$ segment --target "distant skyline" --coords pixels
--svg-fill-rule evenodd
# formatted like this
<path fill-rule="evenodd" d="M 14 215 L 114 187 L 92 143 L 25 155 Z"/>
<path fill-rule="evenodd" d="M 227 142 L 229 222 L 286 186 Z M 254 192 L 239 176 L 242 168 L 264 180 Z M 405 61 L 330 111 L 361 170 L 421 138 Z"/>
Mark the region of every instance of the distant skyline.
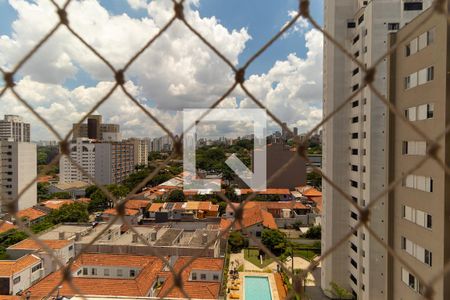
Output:
<path fill-rule="evenodd" d="M 177 23 L 140 57 L 127 73 L 127 88 L 143 105 L 159 118 L 167 127 L 175 132 L 181 132 L 181 109 L 186 108 L 206 108 L 219 98 L 231 84 L 233 76 L 229 68 L 201 43 L 199 39 Z M 61 28 L 24 66 L 16 77 L 17 89 L 26 100 L 63 135 L 99 100 L 112 85 L 112 76 L 102 62 L 96 58 L 78 41 Z M 322 35 L 311 28 L 305 20 L 301 20 L 248 68 L 246 86 L 291 128 L 295 126 L 303 133 L 322 119 Z M 196 28 L 236 65 L 241 65 L 282 27 L 291 18 L 298 6 L 298 0 L 282 1 L 266 0 L 263 6 L 258 0 L 244 1 L 207 1 L 189 0 L 185 6 L 185 13 L 190 23 Z M 73 1 L 68 9 L 70 23 L 78 32 L 115 66 L 119 68 L 161 27 L 172 14 L 172 4 L 169 0 L 148 2 L 144 0 L 102 1 Z M 1 0 L 0 8 L 0 67 L 10 69 L 57 21 L 54 9 L 48 0 L 27 1 L 23 0 L 7 1 Z M 95 112 L 104 115 L 105 122 L 120 124 L 124 137 L 156 137 L 164 134 L 150 119 L 127 99 L 121 91 L 117 91 Z M 0 114 L 20 114 L 32 125 L 31 139 L 36 141 L 56 139 L 8 92 L 1 100 Z M 232 108 L 255 106 L 239 90 L 224 100 L 220 107 Z M 313 1 L 312 14 L 319 23 L 323 22 L 322 1 Z M 240 129 L 237 124 L 230 128 L 240 135 Z M 270 126 L 269 130 L 277 130 L 275 126 Z"/>

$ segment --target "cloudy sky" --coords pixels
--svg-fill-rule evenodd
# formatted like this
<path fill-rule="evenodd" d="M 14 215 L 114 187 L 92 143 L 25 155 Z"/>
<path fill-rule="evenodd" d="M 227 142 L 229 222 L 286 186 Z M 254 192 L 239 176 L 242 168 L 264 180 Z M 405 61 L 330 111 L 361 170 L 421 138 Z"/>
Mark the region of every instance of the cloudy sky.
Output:
<path fill-rule="evenodd" d="M 182 128 L 182 110 L 186 108 L 207 108 L 231 86 L 233 79 L 231 69 L 178 21 L 152 45 L 131 67 L 126 74 L 127 88 L 140 102 L 174 132 L 180 132 Z M 43 117 L 52 123 L 60 134 L 65 134 L 113 85 L 113 75 L 106 66 L 64 28 L 60 28 L 54 36 L 24 65 L 16 78 L 18 91 Z M 246 86 L 274 113 L 291 127 L 296 126 L 302 133 L 319 122 L 322 115 L 322 35 L 304 20 L 300 21 L 250 66 L 246 74 Z M 189 23 L 200 32 L 236 66 L 241 65 L 292 18 L 298 5 L 298 0 L 189 0 L 184 12 Z M 171 1 L 127 0 L 73 0 L 68 9 L 69 21 L 75 30 L 118 69 L 160 29 L 173 14 Z M 6 70 L 11 69 L 58 20 L 50 0 L 0 0 L 0 66 Z M 118 89 L 97 111 L 108 122 L 120 124 L 124 136 L 153 137 L 162 135 L 161 130 L 141 111 L 128 100 Z M 54 140 L 54 136 L 33 117 L 11 94 L 7 93 L 0 100 L 0 114 L 19 114 L 32 124 L 32 140 Z M 239 88 L 220 105 L 227 108 L 242 108 L 255 107 Z M 317 22 L 322 23 L 322 1 L 312 1 L 312 13 Z M 225 128 L 221 126 L 210 126 L 212 130 L 222 130 L 239 134 L 242 127 L 230 125 Z M 271 124 L 271 130 L 277 129 Z"/>

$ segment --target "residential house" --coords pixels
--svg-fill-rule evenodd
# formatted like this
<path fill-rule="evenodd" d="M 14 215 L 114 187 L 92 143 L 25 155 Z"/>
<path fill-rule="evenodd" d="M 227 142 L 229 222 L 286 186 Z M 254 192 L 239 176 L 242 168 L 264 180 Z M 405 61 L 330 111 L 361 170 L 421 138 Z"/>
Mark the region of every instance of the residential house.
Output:
<path fill-rule="evenodd" d="M 0 295 L 15 295 L 21 293 L 43 277 L 43 264 L 41 259 L 37 256 L 33 254 L 29 254 L 16 259 L 6 260 L 0 260 Z"/>

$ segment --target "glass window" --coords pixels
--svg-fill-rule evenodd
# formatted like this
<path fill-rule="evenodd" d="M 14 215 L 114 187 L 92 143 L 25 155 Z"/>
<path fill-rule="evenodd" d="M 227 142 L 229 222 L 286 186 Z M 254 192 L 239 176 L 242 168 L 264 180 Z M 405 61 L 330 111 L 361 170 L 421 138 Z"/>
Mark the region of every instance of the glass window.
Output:
<path fill-rule="evenodd" d="M 206 274 L 201 274 L 200 279 L 202 280 L 206 280 Z"/>
<path fill-rule="evenodd" d="M 109 269 L 105 269 L 103 270 L 104 276 L 110 276 L 110 270 Z"/>
<path fill-rule="evenodd" d="M 192 280 L 197 280 L 197 275 L 194 271 L 192 274 Z"/>
<path fill-rule="evenodd" d="M 88 269 L 87 268 L 83 268 L 83 275 L 88 275 Z"/>
<path fill-rule="evenodd" d="M 13 280 L 13 284 L 17 284 L 21 281 L 21 277 L 19 275 L 17 278 L 16 276 Z"/>

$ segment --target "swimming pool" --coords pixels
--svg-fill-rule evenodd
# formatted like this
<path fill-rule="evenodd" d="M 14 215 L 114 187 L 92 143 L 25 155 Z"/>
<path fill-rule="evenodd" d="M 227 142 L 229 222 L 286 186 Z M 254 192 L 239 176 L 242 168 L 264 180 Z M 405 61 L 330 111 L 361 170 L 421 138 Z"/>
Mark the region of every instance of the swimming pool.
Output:
<path fill-rule="evenodd" d="M 254 276 L 245 276 L 244 286 L 245 290 L 245 300 L 272 300 L 271 291 L 269 282 L 268 277 Z"/>

